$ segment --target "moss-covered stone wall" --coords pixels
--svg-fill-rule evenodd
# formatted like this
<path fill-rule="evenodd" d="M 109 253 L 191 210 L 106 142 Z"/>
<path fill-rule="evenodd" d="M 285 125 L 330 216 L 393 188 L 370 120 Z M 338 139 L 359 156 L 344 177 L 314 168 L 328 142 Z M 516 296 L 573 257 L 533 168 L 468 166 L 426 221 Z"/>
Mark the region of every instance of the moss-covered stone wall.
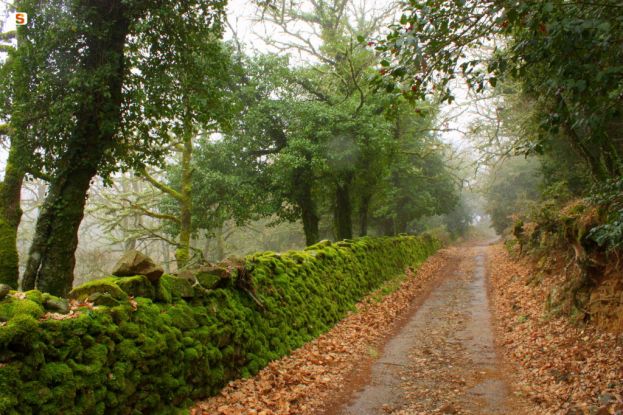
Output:
<path fill-rule="evenodd" d="M 113 288 L 104 294 L 107 306 L 86 305 L 72 315 L 56 320 L 44 311 L 45 297 L 34 290 L 25 294 L 13 292 L 0 303 L 0 406 L 1 414 L 160 414 L 175 413 L 193 400 L 215 394 L 230 379 L 254 374 L 272 360 L 281 357 L 332 327 L 365 295 L 389 278 L 404 271 L 406 266 L 416 266 L 438 248 L 438 242 L 428 237 L 401 236 L 392 238 L 364 238 L 336 243 L 322 242 L 301 251 L 293 251 L 281 254 L 268 252 L 248 256 L 232 277 L 220 280 L 219 288 L 199 290 L 181 282 L 179 278 L 166 276 L 151 290 L 142 291 L 140 277 L 122 287 L 123 293 Z M 132 290 L 137 290 L 153 298 L 132 297 Z M 77 293 L 92 295 L 97 290 L 92 286 Z M 110 278 L 105 283 L 116 285 L 117 280 Z"/>

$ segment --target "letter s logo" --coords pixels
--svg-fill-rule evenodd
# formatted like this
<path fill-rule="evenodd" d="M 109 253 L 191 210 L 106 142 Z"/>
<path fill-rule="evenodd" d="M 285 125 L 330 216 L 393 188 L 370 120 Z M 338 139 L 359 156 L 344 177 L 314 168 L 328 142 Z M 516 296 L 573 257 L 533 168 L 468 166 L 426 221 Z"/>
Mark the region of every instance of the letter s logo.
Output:
<path fill-rule="evenodd" d="M 26 25 L 28 21 L 28 17 L 27 13 L 20 12 L 16 12 L 18 13 L 15 13 L 15 24 L 19 26 L 24 25 Z"/>

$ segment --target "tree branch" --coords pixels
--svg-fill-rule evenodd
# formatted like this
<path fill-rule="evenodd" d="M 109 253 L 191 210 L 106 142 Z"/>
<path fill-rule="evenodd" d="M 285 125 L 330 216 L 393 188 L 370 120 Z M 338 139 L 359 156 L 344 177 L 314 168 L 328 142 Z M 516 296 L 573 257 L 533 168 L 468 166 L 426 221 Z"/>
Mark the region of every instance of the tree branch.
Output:
<path fill-rule="evenodd" d="M 353 116 L 354 119 L 363 106 L 365 102 L 365 94 L 363 90 L 359 84 L 357 78 L 351 57 L 352 55 L 352 38 L 351 41 L 351 56 L 348 57 L 348 61 L 351 75 L 353 82 L 360 95 L 360 101 Z"/>
<path fill-rule="evenodd" d="M 176 217 L 172 215 L 154 212 L 146 208 L 139 205 L 133 204 L 131 204 L 131 207 L 138 210 L 144 214 L 145 215 L 156 219 L 167 220 L 172 221 L 179 224 L 180 222 L 179 218 Z"/>
<path fill-rule="evenodd" d="M 0 33 L 0 41 L 8 42 L 16 38 L 16 31 L 14 30 L 12 31 L 11 31 Z"/>
<path fill-rule="evenodd" d="M 148 228 L 142 224 L 139 224 L 139 228 L 143 229 L 147 235 L 154 239 L 160 240 L 165 242 L 172 246 L 180 246 L 177 242 L 167 238 L 165 236 L 158 234 L 153 230 Z"/>
<path fill-rule="evenodd" d="M 184 201 L 184 197 L 181 193 L 170 187 L 160 182 L 148 173 L 144 167 L 137 172 L 153 186 L 164 193 L 169 195 L 179 201 Z"/>

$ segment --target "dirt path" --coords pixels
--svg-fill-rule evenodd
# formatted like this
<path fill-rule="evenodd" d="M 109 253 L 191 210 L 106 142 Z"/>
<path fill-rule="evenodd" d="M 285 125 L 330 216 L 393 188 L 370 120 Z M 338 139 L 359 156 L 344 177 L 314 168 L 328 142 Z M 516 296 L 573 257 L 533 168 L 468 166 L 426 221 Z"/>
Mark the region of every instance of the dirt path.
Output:
<path fill-rule="evenodd" d="M 357 305 L 357 312 L 349 315 L 328 332 L 285 357 L 271 363 L 254 377 L 230 382 L 218 395 L 196 404 L 190 412 L 194 415 L 331 415 L 502 414 L 524 415 L 543 413 L 513 393 L 511 374 L 516 372 L 503 364 L 495 347 L 492 315 L 487 294 L 488 257 L 493 258 L 493 249 L 486 245 L 451 246 L 430 257 L 414 274 L 409 271 L 407 277 L 394 292 L 379 299 L 379 293 L 373 293 Z"/>
<path fill-rule="evenodd" d="M 451 251 L 444 267 L 437 272 L 441 274 L 438 284 L 415 310 L 393 337 L 384 346 L 377 359 L 373 362 L 364 383 L 361 378 L 346 380 L 347 384 L 360 385 L 345 389 L 328 411 L 326 415 L 419 414 L 441 413 L 452 414 L 528 414 L 539 413 L 513 393 L 508 368 L 500 360 L 495 348 L 492 320 L 487 293 L 487 246 L 465 246 Z"/>

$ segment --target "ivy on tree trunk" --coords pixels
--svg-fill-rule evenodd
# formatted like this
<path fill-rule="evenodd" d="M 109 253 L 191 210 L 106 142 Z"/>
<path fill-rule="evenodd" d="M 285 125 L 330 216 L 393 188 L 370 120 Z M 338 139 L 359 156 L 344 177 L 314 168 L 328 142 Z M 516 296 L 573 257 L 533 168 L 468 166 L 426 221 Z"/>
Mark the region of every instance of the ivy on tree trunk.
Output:
<path fill-rule="evenodd" d="M 21 193 L 21 189 L 24 173 L 18 161 L 18 154 L 19 148 L 12 139 L 6 167 L 4 180 L 0 185 L 0 282 L 8 285 L 17 290 L 19 271 L 19 260 L 16 242 L 18 228 L 22 215 L 22 211 L 20 205 Z"/>
<path fill-rule="evenodd" d="M 90 81 L 100 81 L 96 88 L 92 88 L 92 98 L 80 103 L 75 115 L 76 121 L 67 144 L 67 150 L 59 162 L 59 168 L 50 184 L 50 188 L 37 222 L 23 283 L 23 289 L 35 288 L 63 297 L 72 287 L 79 227 L 84 214 L 84 208 L 90 184 L 104 159 L 107 151 L 111 148 L 120 121 L 124 67 L 124 45 L 130 27 L 122 4 L 104 4 L 95 0 L 86 2 L 93 13 L 91 30 L 85 34 L 86 52 L 83 68 L 86 84 Z"/>

